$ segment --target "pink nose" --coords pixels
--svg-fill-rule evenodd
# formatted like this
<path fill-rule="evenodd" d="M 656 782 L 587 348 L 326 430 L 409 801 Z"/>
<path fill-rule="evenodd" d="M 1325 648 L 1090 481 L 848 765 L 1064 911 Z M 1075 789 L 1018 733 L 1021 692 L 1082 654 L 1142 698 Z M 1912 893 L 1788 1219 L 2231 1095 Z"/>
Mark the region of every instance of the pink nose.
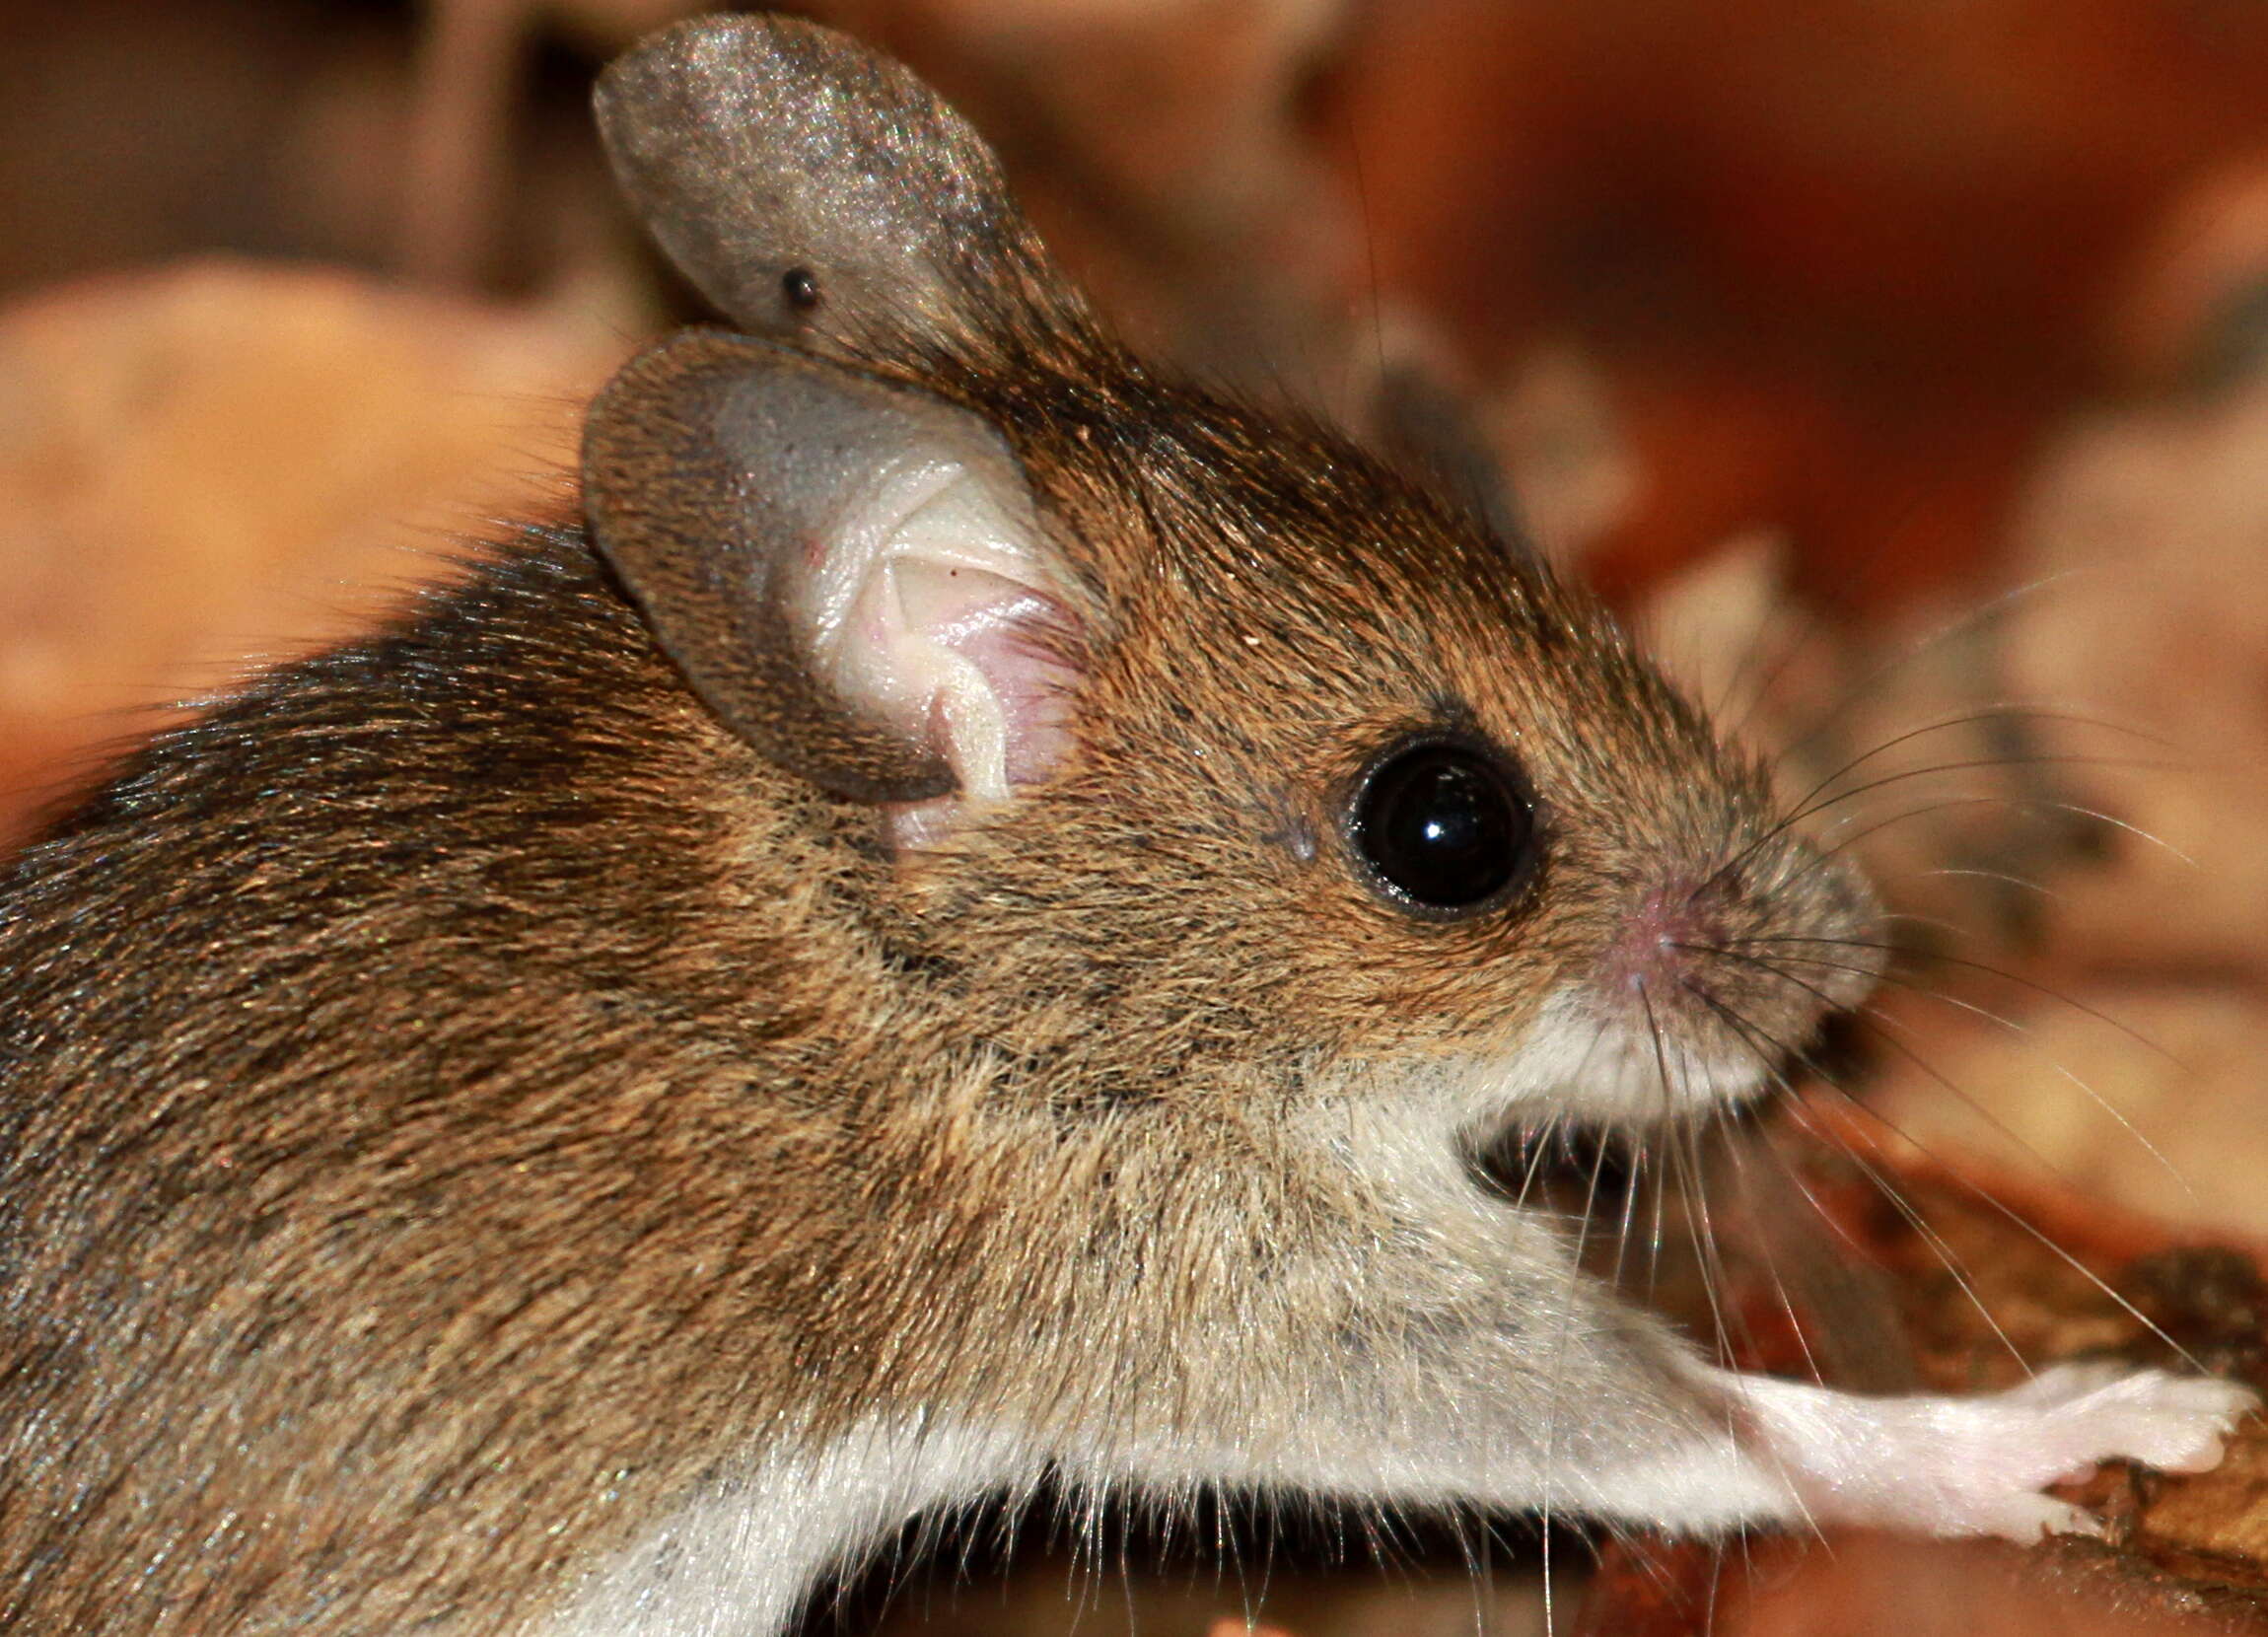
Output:
<path fill-rule="evenodd" d="M 1600 983 L 1611 992 L 1634 995 L 1642 992 L 1680 999 L 1692 972 L 1725 938 L 1718 893 L 1709 884 L 1680 881 L 1651 890 L 1628 915 L 1601 962 Z"/>

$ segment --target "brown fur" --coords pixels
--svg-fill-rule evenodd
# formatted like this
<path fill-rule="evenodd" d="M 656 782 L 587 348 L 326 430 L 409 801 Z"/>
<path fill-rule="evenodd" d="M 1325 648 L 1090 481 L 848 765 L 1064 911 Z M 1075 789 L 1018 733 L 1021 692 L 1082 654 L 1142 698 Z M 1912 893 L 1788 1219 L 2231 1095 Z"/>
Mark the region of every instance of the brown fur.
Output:
<path fill-rule="evenodd" d="M 1166 383 L 1068 320 L 972 365 L 946 351 L 866 360 L 1000 426 L 1025 465 L 1077 604 L 1076 750 L 1058 775 L 934 853 L 893 859 L 871 807 L 830 796 L 760 756 L 696 703 L 578 532 L 530 533 L 387 633 L 271 674 L 197 722 L 162 736 L 13 871 L 0 911 L 0 1628 L 52 1633 L 503 1633 L 539 1614 L 719 1467 L 786 1435 L 819 1444 L 879 1409 L 959 1410 L 1061 1436 L 1124 1421 L 1209 1429 L 1320 1390 L 1350 1336 L 1386 1353 L 1465 1300 L 1453 1254 L 1395 1187 L 1312 1141 L 1313 1112 L 1472 1051 L 1516 1051 L 1540 996 L 1595 969 L 1649 884 L 1723 876 L 1720 935 L 1848 929 L 1867 912 L 1856 885 L 1772 829 L 1761 773 L 1728 751 L 1584 598 L 1329 434 Z M 1340 810 L 1365 759 L 1403 730 L 1467 726 L 1515 751 L 1539 798 L 1542 874 L 1520 908 L 1452 926 L 1415 921 L 1365 887 L 1339 840 Z M 1763 1037 L 1794 1041 L 1816 1021 L 1817 1000 L 1722 961 L 1706 982 Z M 1557 1263 L 1510 1260 L 1496 1306 L 1546 1312 Z M 1665 998 L 1663 1024 L 1688 1048 L 1725 1042 L 1713 1013 Z"/>

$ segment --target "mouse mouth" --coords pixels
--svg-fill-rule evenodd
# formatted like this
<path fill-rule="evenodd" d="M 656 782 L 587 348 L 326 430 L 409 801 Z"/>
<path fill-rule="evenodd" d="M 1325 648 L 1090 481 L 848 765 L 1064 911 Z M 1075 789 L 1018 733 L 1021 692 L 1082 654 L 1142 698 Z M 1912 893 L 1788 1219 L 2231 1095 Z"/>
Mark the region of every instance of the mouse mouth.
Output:
<path fill-rule="evenodd" d="M 1811 1074 L 1823 1029 L 1865 991 L 1854 983 L 1848 996 L 1802 991 L 1797 1001 L 1784 989 L 1759 984 L 1719 996 L 1698 982 L 1682 986 L 1673 996 L 1586 982 L 1565 988 L 1543 1007 L 1519 1046 L 1503 1056 L 1473 1064 L 1463 1099 L 1471 1127 L 1484 1133 L 1535 1124 L 1539 1118 L 1604 1128 L 1637 1129 L 1695 1116 L 1720 1115 L 1767 1101 Z"/>

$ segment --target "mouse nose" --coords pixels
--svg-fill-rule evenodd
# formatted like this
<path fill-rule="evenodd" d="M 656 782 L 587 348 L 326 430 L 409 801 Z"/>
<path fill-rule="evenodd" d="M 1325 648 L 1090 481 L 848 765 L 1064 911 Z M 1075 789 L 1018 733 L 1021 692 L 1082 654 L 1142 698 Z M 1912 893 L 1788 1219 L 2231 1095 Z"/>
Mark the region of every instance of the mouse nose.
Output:
<path fill-rule="evenodd" d="M 1646 994 L 1676 995 L 1691 986 L 1703 962 L 1731 956 L 1727 888 L 1715 879 L 1672 880 L 1650 888 L 1626 913 L 1599 965 L 1598 982 L 1615 994 L 1634 998 Z"/>
<path fill-rule="evenodd" d="M 1612 1002 L 1673 1012 L 1718 1014 L 1727 1009 L 1801 1033 L 1824 1014 L 1857 1004 L 1872 987 L 1883 962 L 1872 893 L 1848 867 L 1794 837 L 1709 866 L 1666 871 L 1635 893 L 1622 911 L 1595 968 L 1595 983 Z"/>
<path fill-rule="evenodd" d="M 1643 1008 L 1662 1020 L 1674 1013 L 1705 1034 L 1733 1031 L 1782 1045 L 1802 1042 L 1827 1015 L 1859 1004 L 1874 986 L 1884 963 L 1874 895 L 1849 865 L 1791 835 L 1745 849 L 1708 867 L 1673 869 L 1659 876 L 1631 899 L 1602 954 L 1595 981 L 1623 1006 Z"/>

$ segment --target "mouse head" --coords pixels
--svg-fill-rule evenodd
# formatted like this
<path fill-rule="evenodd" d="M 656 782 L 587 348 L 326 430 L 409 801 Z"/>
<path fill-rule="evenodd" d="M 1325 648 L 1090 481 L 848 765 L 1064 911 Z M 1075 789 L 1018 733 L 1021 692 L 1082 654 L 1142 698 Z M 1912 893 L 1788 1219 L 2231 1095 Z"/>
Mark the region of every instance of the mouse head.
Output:
<path fill-rule="evenodd" d="M 1681 1111 L 1746 1094 L 1869 980 L 1871 899 L 1851 872 L 1779 824 L 1761 769 L 1731 751 L 1601 612 L 1538 562 L 1325 430 L 1167 380 L 1120 351 L 1051 266 L 969 128 L 907 72 L 814 25 L 739 16 L 670 29 L 608 68 L 599 107 L 617 172 L 657 239 L 740 329 L 683 331 L 629 364 L 591 410 L 583 471 L 591 533 L 668 654 L 715 716 L 802 788 L 865 813 L 894 899 L 971 1030 L 1046 1073 L 1047 1096 L 1166 1101 L 1223 1086 L 1408 1094 L 1459 1122 L 1530 1111 L 1607 1117 Z"/>

